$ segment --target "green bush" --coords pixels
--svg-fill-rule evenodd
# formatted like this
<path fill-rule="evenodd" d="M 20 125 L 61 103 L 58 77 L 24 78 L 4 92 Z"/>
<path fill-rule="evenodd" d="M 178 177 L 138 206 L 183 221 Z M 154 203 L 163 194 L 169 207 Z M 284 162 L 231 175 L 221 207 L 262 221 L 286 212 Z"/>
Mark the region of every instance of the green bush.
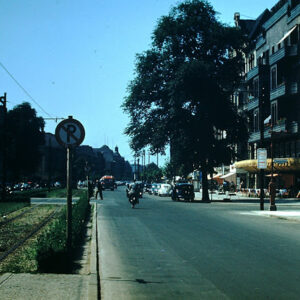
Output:
<path fill-rule="evenodd" d="M 66 208 L 65 208 L 56 219 L 50 224 L 45 232 L 38 238 L 37 245 L 37 258 L 39 271 L 44 272 L 52 272 L 63 273 L 68 272 L 68 262 L 72 259 L 67 257 L 66 240 Z M 86 192 L 82 191 L 80 195 L 80 199 L 77 203 L 73 205 L 72 212 L 72 250 L 80 242 L 83 236 L 85 221 L 90 209 L 90 206 L 87 197 Z"/>

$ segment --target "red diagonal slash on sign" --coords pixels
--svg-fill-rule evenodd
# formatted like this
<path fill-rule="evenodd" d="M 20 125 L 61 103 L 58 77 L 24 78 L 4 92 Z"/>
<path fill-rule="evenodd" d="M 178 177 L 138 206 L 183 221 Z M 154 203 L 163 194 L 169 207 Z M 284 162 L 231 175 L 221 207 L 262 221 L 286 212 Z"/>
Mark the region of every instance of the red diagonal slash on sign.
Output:
<path fill-rule="evenodd" d="M 70 137 L 71 137 L 77 142 L 79 141 L 79 137 L 78 139 L 74 134 L 76 131 L 76 126 L 72 125 L 73 124 L 68 124 L 67 127 L 63 126 L 61 127 L 67 134 L 67 143 L 70 143 Z"/>

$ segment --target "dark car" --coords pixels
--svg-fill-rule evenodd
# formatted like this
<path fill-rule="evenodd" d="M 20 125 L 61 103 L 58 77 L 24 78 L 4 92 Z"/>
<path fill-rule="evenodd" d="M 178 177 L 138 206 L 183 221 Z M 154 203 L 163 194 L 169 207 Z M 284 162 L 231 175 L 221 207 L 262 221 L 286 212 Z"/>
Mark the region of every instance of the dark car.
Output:
<path fill-rule="evenodd" d="M 177 183 L 174 187 L 172 191 L 172 196 L 171 196 L 173 201 L 177 201 L 181 199 L 182 199 L 185 201 L 194 201 L 195 196 L 194 192 L 194 188 L 192 184 L 186 183 Z"/>

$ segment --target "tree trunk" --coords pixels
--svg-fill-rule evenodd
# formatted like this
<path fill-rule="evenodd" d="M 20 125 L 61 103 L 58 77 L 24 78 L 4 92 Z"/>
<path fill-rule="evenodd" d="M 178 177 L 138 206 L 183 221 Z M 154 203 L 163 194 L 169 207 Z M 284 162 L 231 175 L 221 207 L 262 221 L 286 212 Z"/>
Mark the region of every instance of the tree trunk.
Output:
<path fill-rule="evenodd" d="M 207 163 L 204 161 L 203 160 L 201 164 L 202 176 L 202 201 L 205 202 L 210 202 L 208 190 L 207 170 Z"/>

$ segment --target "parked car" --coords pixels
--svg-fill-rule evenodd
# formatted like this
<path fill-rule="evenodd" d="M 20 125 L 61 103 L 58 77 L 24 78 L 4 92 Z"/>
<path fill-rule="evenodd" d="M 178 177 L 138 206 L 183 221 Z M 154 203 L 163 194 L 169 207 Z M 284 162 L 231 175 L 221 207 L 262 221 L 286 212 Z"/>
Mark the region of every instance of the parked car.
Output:
<path fill-rule="evenodd" d="M 161 184 L 161 186 L 158 191 L 158 196 L 169 196 L 172 188 L 173 187 L 169 184 Z"/>
<path fill-rule="evenodd" d="M 162 184 L 154 183 L 152 185 L 152 194 L 157 195 L 158 195 L 158 191 L 161 185 Z"/>
<path fill-rule="evenodd" d="M 173 201 L 177 201 L 181 199 L 183 199 L 186 201 L 194 201 L 195 196 L 194 192 L 194 188 L 192 184 L 186 183 L 177 183 L 174 187 L 172 191 L 172 196 L 171 196 Z"/>
<path fill-rule="evenodd" d="M 144 185 L 144 192 L 148 192 L 146 193 L 150 194 L 152 193 L 152 184 L 148 184 L 148 183 Z"/>

